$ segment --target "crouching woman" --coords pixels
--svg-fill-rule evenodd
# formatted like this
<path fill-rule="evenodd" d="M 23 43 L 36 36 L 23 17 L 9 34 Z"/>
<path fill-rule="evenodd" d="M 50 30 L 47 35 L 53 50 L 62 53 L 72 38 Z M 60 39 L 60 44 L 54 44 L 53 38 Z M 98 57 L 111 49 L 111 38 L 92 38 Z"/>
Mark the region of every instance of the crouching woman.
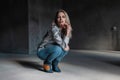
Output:
<path fill-rule="evenodd" d="M 37 53 L 38 57 L 44 61 L 43 68 L 45 72 L 47 72 L 52 73 L 53 71 L 56 72 L 61 72 L 60 67 L 59 69 L 58 65 L 64 57 L 66 55 L 67 55 L 69 50 L 70 50 L 69 46 L 69 42 L 72 36 L 72 29 L 69 17 L 66 11 L 61 9 L 56 12 L 54 23 L 53 21 L 52 24 L 45 37 L 45 39 L 44 37 L 41 43 L 38 47 L 38 51 Z"/>

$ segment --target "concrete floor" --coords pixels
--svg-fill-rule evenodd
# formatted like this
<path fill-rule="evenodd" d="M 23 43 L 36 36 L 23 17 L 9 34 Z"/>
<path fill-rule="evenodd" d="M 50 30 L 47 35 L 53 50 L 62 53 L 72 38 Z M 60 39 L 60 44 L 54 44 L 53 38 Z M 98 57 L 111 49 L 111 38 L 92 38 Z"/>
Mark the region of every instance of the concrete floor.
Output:
<path fill-rule="evenodd" d="M 16 54 L 0 53 L 0 80 L 120 80 L 120 52 L 106 51 L 91 51 L 75 50 L 71 50 L 69 53 L 63 60 L 59 65 L 62 71 L 61 73 L 46 73 L 42 71 L 42 64 L 43 62 L 35 55 L 28 55 L 22 54 L 24 55 Z"/>

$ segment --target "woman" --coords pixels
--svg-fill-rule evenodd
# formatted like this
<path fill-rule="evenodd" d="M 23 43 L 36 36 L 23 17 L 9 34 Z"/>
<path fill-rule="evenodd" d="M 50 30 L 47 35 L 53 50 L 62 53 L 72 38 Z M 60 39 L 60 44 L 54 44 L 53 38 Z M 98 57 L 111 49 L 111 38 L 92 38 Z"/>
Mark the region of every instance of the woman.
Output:
<path fill-rule="evenodd" d="M 72 28 L 70 22 L 69 17 L 66 11 L 65 11 L 61 9 L 57 11 L 56 14 L 55 19 L 51 26 L 42 42 L 39 46 L 38 48 L 38 52 L 37 54 L 40 59 L 44 60 L 44 63 L 43 68 L 45 72 L 47 72 L 52 73 L 53 71 L 56 72 L 61 72 L 60 67 L 59 69 L 58 64 L 68 52 L 69 50 L 69 41 L 72 36 L 71 31 L 72 33 Z"/>

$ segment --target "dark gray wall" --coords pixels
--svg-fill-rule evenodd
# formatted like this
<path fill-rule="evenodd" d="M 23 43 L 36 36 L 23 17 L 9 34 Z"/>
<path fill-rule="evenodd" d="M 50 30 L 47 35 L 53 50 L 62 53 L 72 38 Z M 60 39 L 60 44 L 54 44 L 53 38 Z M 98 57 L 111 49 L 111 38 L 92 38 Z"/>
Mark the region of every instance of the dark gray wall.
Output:
<path fill-rule="evenodd" d="M 71 21 L 73 28 L 73 37 L 71 41 L 70 45 L 72 49 L 83 49 L 100 50 L 120 50 L 120 29 L 119 31 L 120 25 L 120 1 L 118 0 L 84 0 L 63 0 L 63 9 L 67 10 L 68 14 L 69 13 Z M 114 26 L 116 26 L 119 32 L 117 33 L 111 30 L 111 28 Z M 71 6 L 72 5 L 74 6 Z"/>
<path fill-rule="evenodd" d="M 73 28 L 73 37 L 70 42 L 70 47 L 73 49 L 80 49 L 101 50 L 120 50 L 120 4 L 119 6 L 120 2 L 119 0 L 108 0 L 110 1 L 104 0 L 7 0 L 3 1 L 4 0 L 0 1 L 1 14 L 0 19 L 1 17 L 0 36 L 0 52 L 15 52 L 24 53 L 35 54 L 38 45 L 41 41 L 51 23 L 54 18 L 56 11 L 60 8 L 61 8 L 65 9 L 68 13 L 70 17 Z M 114 25 L 118 29 L 114 30 L 113 30 Z"/>
<path fill-rule="evenodd" d="M 9 52 L 16 53 L 14 52 L 27 53 L 28 51 L 28 9 L 27 0 L 1 0 L 0 3 L 0 8 L 1 12 L 0 13 L 1 13 L 0 17 L 1 21 L 0 22 L 1 22 L 0 27 L 0 52 Z"/>
<path fill-rule="evenodd" d="M 0 16 L 2 21 L 1 20 L 0 35 L 0 52 L 4 52 L 21 53 L 27 53 L 31 54 L 36 53 L 36 50 L 38 45 L 41 41 L 47 30 L 50 26 L 54 18 L 57 9 L 61 8 L 62 2 L 61 0 L 51 0 L 45 1 L 47 0 L 4 0 L 6 1 L 1 1 L 1 5 L 4 5 L 2 6 L 1 7 L 1 13 L 2 15 Z"/>
<path fill-rule="evenodd" d="M 41 41 L 46 32 L 50 26 L 55 16 L 56 11 L 60 8 L 61 8 L 61 4 L 62 4 L 61 0 L 29 0 L 28 5 L 29 3 L 29 54 L 37 53 L 36 52 L 36 50 L 38 45 Z"/>

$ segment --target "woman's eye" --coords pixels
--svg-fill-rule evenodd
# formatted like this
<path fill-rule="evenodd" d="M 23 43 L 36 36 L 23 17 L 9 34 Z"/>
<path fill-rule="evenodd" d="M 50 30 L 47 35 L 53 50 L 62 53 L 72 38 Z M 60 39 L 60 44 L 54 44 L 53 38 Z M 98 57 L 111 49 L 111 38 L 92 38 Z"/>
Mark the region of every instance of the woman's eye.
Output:
<path fill-rule="evenodd" d="M 62 18 L 65 18 L 65 16 L 62 16 Z"/>
<path fill-rule="evenodd" d="M 59 18 L 61 17 L 56 17 Z"/>
<path fill-rule="evenodd" d="M 59 16 L 56 18 L 65 18 L 65 16 Z"/>

